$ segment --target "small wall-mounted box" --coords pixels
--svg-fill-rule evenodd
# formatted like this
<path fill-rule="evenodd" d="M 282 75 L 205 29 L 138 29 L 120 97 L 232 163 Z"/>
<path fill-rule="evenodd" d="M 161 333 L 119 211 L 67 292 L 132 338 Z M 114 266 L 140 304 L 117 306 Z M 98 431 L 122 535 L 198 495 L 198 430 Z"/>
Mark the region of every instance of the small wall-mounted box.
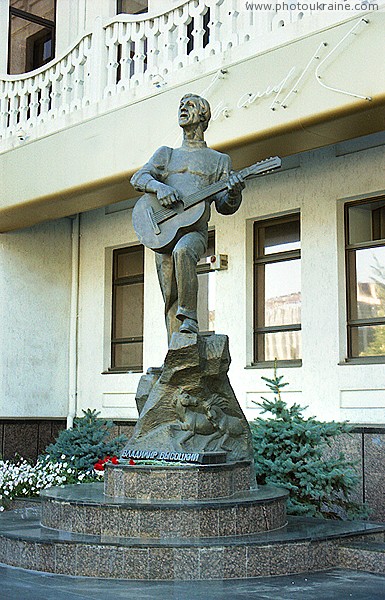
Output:
<path fill-rule="evenodd" d="M 222 254 L 215 254 L 217 255 L 212 255 L 206 258 L 206 263 L 208 266 L 210 271 L 221 270 L 226 270 L 228 267 L 228 255 Z"/>

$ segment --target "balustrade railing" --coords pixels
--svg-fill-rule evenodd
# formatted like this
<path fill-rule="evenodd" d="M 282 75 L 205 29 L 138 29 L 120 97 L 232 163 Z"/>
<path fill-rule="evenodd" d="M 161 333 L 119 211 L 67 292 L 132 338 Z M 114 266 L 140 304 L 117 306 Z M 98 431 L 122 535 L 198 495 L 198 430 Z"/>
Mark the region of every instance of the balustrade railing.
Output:
<path fill-rule="evenodd" d="M 157 78 L 161 81 L 165 80 L 174 72 L 212 56 L 222 53 L 231 48 L 239 46 L 251 40 L 255 40 L 291 22 L 302 19 L 303 14 L 298 11 L 288 11 L 272 12 L 249 10 L 244 6 L 240 9 L 240 0 L 190 0 L 164 14 L 152 16 L 120 16 L 119 21 L 115 20 L 104 27 L 105 35 L 105 44 L 108 50 L 107 73 L 107 84 L 104 90 L 104 97 L 109 97 L 124 91 L 136 88 L 145 82 L 150 82 Z"/>
<path fill-rule="evenodd" d="M 141 89 L 145 90 L 149 85 L 171 80 L 174 72 L 251 41 L 255 43 L 262 37 L 290 22 L 301 19 L 301 12 L 264 12 L 247 9 L 236 0 L 188 0 L 164 14 L 152 15 L 119 15 L 103 26 L 96 24 L 93 32 L 85 34 L 68 53 L 38 70 L 22 75 L 0 76 L 0 141 L 13 136 L 22 130 L 28 135 L 36 126 L 43 125 L 42 133 L 53 131 L 65 124 L 65 117 L 102 100 L 121 95 L 126 102 L 132 92 L 137 98 Z"/>
<path fill-rule="evenodd" d="M 0 77 L 0 139 L 11 136 L 22 130 L 27 134 L 30 130 L 38 125 L 48 122 L 77 110 L 87 104 L 87 85 L 90 74 L 88 69 L 92 38 L 90 34 L 84 36 L 69 53 L 60 60 L 53 61 L 47 66 L 33 72 L 21 75 L 7 76 Z"/>

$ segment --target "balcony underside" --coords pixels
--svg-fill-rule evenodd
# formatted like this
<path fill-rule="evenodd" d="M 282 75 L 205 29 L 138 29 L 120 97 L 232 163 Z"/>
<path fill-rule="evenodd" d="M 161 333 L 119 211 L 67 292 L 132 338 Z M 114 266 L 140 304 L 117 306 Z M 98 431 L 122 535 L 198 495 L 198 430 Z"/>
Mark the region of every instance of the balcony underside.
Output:
<path fill-rule="evenodd" d="M 176 115 L 179 99 L 186 92 L 200 93 L 208 98 L 212 106 L 213 120 L 207 133 L 208 145 L 231 154 L 236 169 L 271 155 L 288 155 L 385 130 L 385 65 L 379 58 L 385 52 L 385 13 L 377 12 L 366 21 L 358 17 L 265 51 L 248 55 L 244 47 L 206 61 L 180 73 L 178 80 L 159 89 L 153 87 L 145 98 L 138 99 L 121 96 L 120 103 L 104 100 L 64 119 L 61 130 L 23 141 L 14 138 L 14 147 L 0 155 L 0 175 L 2 183 L 0 214 L 0 231 L 4 232 L 135 198 L 136 194 L 128 179 L 160 145 L 177 146 L 181 140 Z"/>

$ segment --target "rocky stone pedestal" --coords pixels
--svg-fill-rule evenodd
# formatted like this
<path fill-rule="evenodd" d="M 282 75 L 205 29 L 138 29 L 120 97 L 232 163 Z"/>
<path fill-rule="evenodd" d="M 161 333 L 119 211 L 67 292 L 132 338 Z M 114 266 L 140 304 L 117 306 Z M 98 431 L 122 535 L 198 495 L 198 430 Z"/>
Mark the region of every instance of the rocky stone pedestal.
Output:
<path fill-rule="evenodd" d="M 253 454 L 250 428 L 234 393 L 227 375 L 230 363 L 228 336 L 222 335 L 201 336 L 194 334 L 174 333 L 162 369 L 152 368 L 141 378 L 136 396 L 139 418 L 132 436 L 122 454 L 123 458 L 132 456 L 134 451 L 142 451 L 150 455 L 156 452 L 158 457 L 169 454 L 185 454 L 211 452 L 226 452 L 228 462 L 248 460 L 252 461 Z"/>

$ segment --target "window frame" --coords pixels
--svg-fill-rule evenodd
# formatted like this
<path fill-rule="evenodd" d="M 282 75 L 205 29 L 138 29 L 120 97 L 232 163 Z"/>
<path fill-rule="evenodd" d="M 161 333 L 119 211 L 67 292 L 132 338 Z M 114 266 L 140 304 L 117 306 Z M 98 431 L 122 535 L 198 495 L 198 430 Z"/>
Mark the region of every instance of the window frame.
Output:
<path fill-rule="evenodd" d="M 54 59 L 56 51 L 56 24 L 57 4 L 57 0 L 54 0 L 54 20 L 49 20 L 24 10 L 9 6 L 8 44 L 7 73 L 10 74 L 11 64 L 11 52 L 12 48 L 11 35 L 11 25 L 12 17 L 16 17 L 41 26 L 51 31 L 52 35 L 52 49 L 50 58 L 45 61 L 40 65 L 24 71 L 23 73 L 27 73 L 40 68 Z M 27 63 L 28 55 L 31 56 L 31 51 L 28 52 L 27 44 L 26 46 L 25 65 L 25 69 L 27 69 Z M 37 41 L 39 38 L 39 33 L 43 38 L 43 29 L 41 32 L 37 32 Z"/>
<path fill-rule="evenodd" d="M 260 269 L 260 265 L 264 265 L 301 259 L 301 249 L 283 251 L 271 254 L 263 255 L 261 251 L 262 245 L 260 230 L 273 225 L 283 224 L 298 221 L 299 227 L 301 233 L 301 221 L 299 211 L 288 215 L 259 220 L 253 222 L 253 311 L 253 330 L 252 341 L 253 355 L 251 367 L 270 367 L 276 365 L 283 367 L 302 366 L 302 358 L 292 359 L 265 360 L 265 334 L 272 333 L 302 331 L 302 323 L 266 326 L 261 324 L 265 319 L 265 273 Z"/>
<path fill-rule="evenodd" d="M 128 338 L 119 338 L 114 336 L 115 330 L 116 304 L 116 289 L 119 287 L 143 283 L 143 303 L 144 301 L 144 246 L 140 244 L 130 246 L 126 246 L 122 248 L 117 248 L 112 251 L 112 270 L 111 307 L 111 326 L 110 349 L 110 365 L 107 372 L 118 373 L 126 373 L 128 372 L 139 373 L 143 372 L 143 343 L 144 339 L 143 332 L 143 328 L 144 324 L 142 319 L 142 336 L 132 336 Z M 142 250 L 143 266 L 143 273 L 140 275 L 134 275 L 122 277 L 117 277 L 117 269 L 118 257 L 122 254 L 128 254 L 138 252 L 139 248 Z M 142 359 L 140 365 L 116 366 L 115 353 L 115 349 L 118 344 L 132 344 L 135 343 L 142 343 Z"/>
<path fill-rule="evenodd" d="M 197 266 L 198 286 L 200 281 L 199 276 L 204 274 L 208 274 L 210 278 L 210 276 L 214 278 L 215 272 L 210 269 L 210 265 L 204 260 L 213 255 L 207 252 L 206 252 L 205 256 L 198 262 Z M 215 229 L 208 230 L 208 234 L 207 251 L 211 246 L 214 250 L 215 255 L 216 242 L 216 238 Z M 213 330 L 200 330 L 199 332 L 201 336 L 207 336 L 215 334 L 215 329 Z"/>
<path fill-rule="evenodd" d="M 377 317 L 361 319 L 352 319 L 354 300 L 357 301 L 357 273 L 355 256 L 357 251 L 380 247 L 385 247 L 385 238 L 362 242 L 350 243 L 350 239 L 349 230 L 350 226 L 349 217 L 349 209 L 367 204 L 375 204 L 385 200 L 385 195 L 376 197 L 369 198 L 359 201 L 347 202 L 344 206 L 344 225 L 345 259 L 346 311 L 346 327 L 347 355 L 345 361 L 351 363 L 381 363 L 385 362 L 385 354 L 377 355 L 360 356 L 354 353 L 353 331 L 365 326 L 369 327 L 373 327 L 377 325 L 385 325 L 385 317 Z"/>
<path fill-rule="evenodd" d="M 136 15 L 143 14 L 147 13 L 149 9 L 148 6 L 148 1 L 147 4 L 147 8 L 139 10 L 140 11 L 135 12 L 131 13 L 133 12 L 128 13 L 122 10 L 122 8 L 123 0 L 116 0 L 116 15 L 123 14 L 127 14 Z"/>

